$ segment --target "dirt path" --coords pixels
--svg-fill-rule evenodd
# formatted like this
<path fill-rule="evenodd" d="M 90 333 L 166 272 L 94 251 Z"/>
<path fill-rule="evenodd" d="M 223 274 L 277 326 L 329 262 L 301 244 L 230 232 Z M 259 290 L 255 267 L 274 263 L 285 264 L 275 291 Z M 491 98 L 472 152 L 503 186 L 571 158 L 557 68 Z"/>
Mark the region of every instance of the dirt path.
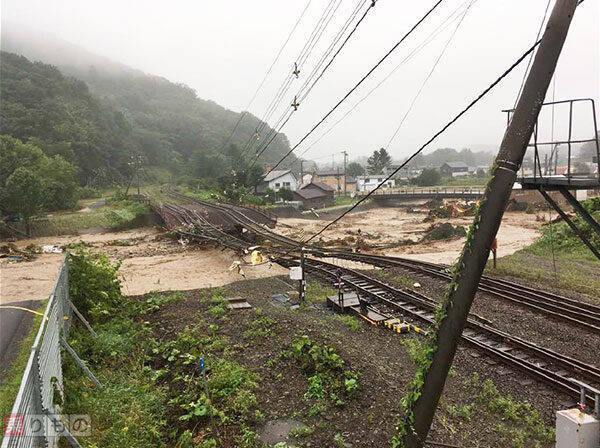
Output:
<path fill-rule="evenodd" d="M 357 230 L 361 230 L 363 240 L 370 245 L 377 246 L 391 245 L 397 243 L 396 247 L 374 251 L 383 254 L 401 256 L 430 262 L 447 263 L 453 262 L 459 254 L 464 243 L 464 239 L 434 241 L 408 245 L 399 245 L 403 240 L 418 241 L 433 222 L 423 222 L 426 213 L 409 213 L 402 209 L 394 208 L 375 208 L 367 211 L 351 214 L 332 226 L 322 234 L 322 241 L 337 240 L 356 237 Z M 535 215 L 516 212 L 506 212 L 497 236 L 499 244 L 498 256 L 509 255 L 532 243 L 539 235 L 540 223 L 535 221 Z M 306 237 L 320 230 L 328 221 L 322 220 L 291 218 L 280 218 L 276 231 L 295 238 Z M 467 227 L 472 223 L 472 217 L 462 217 L 463 218 L 436 219 L 435 223 L 446 222 Z M 349 241 L 348 248 L 355 247 Z"/>
<path fill-rule="evenodd" d="M 21 250 L 31 244 L 38 246 L 49 245 L 63 246 L 71 243 L 84 242 L 94 250 L 100 250 L 106 253 L 112 258 L 123 262 L 120 271 L 123 281 L 123 294 L 128 295 L 143 294 L 153 290 L 183 290 L 225 285 L 245 278 L 235 269 L 229 269 L 234 261 L 238 260 L 232 251 L 217 249 L 199 249 L 175 244 L 170 240 L 165 240 L 164 233 L 155 228 L 142 228 L 129 231 L 75 236 L 45 237 L 18 241 L 16 244 Z M 63 254 L 39 254 L 32 261 L 11 262 L 4 260 L 0 262 L 0 304 L 48 298 L 51 292 Z M 276 265 L 262 265 L 258 266 L 243 266 L 243 271 L 247 278 L 252 279 L 283 274 L 287 271 Z"/>

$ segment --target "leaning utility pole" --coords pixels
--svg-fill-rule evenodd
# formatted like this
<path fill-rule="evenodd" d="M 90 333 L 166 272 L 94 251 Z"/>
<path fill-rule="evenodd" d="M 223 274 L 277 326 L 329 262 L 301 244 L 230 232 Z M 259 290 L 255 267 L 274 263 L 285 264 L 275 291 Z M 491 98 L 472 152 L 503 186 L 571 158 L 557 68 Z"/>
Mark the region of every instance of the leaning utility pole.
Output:
<path fill-rule="evenodd" d="M 566 37 L 578 0 L 557 0 L 555 4 L 513 116 L 504 135 L 497 158 L 480 207 L 456 268 L 453 273 L 449 291 L 444 301 L 444 308 L 434 341 L 437 345 L 430 365 L 424 372 L 422 387 L 417 392 L 417 397 L 407 412 L 406 421 L 413 421 L 412 428 L 403 437 L 404 445 L 413 448 L 421 448 L 425 443 L 434 415 L 481 277 L 489 256 L 490 248 L 498 229 L 520 166 L 524 156 Z"/>
<path fill-rule="evenodd" d="M 344 155 L 344 163 L 343 161 L 344 167 L 344 173 L 343 171 L 344 179 L 344 196 L 348 195 L 347 194 L 347 172 L 346 174 L 347 163 L 348 153 L 344 150 L 340 152 Z"/>

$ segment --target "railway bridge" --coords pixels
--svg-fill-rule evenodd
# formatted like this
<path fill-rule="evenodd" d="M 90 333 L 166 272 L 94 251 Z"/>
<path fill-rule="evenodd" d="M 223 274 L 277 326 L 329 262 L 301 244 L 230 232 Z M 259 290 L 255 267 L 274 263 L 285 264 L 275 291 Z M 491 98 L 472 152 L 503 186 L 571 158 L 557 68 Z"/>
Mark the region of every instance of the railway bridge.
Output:
<path fill-rule="evenodd" d="M 482 198 L 484 193 L 484 188 L 460 187 L 425 187 L 423 188 L 380 189 L 370 196 L 374 201 L 379 203 L 392 202 L 398 202 L 418 200 L 445 199 L 463 199 L 476 200 Z M 357 197 L 364 197 L 370 193 L 366 191 L 364 192 L 357 192 Z"/>

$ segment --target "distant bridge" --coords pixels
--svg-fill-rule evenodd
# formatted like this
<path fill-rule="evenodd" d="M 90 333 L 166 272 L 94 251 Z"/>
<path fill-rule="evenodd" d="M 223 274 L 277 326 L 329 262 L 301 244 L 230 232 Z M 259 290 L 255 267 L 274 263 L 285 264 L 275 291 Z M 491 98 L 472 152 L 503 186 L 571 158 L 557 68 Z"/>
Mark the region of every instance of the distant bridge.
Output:
<path fill-rule="evenodd" d="M 403 200 L 407 201 L 411 200 L 428 199 L 469 199 L 474 200 L 482 198 L 484 194 L 484 188 L 460 187 L 428 187 L 424 188 L 412 188 L 390 189 L 380 189 L 374 192 L 370 197 L 376 201 L 399 200 Z M 357 192 L 356 196 L 360 198 L 365 196 L 370 192 Z"/>

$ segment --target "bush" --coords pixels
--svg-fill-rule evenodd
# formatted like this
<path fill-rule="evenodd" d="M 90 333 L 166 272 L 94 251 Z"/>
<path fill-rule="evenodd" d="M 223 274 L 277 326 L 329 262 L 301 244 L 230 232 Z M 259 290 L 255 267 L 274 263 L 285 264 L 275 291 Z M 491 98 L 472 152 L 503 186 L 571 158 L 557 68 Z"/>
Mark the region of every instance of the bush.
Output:
<path fill-rule="evenodd" d="M 121 294 L 121 283 L 117 275 L 120 263 L 113 264 L 105 254 L 97 254 L 77 245 L 72 251 L 69 260 L 69 292 L 71 300 L 82 314 L 92 322 L 98 322 L 105 321 L 119 312 L 123 304 L 123 298 Z"/>
<path fill-rule="evenodd" d="M 419 186 L 431 186 L 438 185 L 441 179 L 441 175 L 438 169 L 432 168 L 424 168 L 421 174 L 414 179 L 414 183 Z"/>
<path fill-rule="evenodd" d="M 77 188 L 77 190 L 76 195 L 78 199 L 90 199 L 101 198 L 102 194 L 100 190 L 96 188 L 88 186 L 83 186 L 85 187 L 81 187 Z"/>
<path fill-rule="evenodd" d="M 428 240 L 437 240 L 454 238 L 458 238 L 466 236 L 466 229 L 462 226 L 458 226 L 454 227 L 451 223 L 446 222 L 433 227 L 424 235 L 423 239 Z"/>

